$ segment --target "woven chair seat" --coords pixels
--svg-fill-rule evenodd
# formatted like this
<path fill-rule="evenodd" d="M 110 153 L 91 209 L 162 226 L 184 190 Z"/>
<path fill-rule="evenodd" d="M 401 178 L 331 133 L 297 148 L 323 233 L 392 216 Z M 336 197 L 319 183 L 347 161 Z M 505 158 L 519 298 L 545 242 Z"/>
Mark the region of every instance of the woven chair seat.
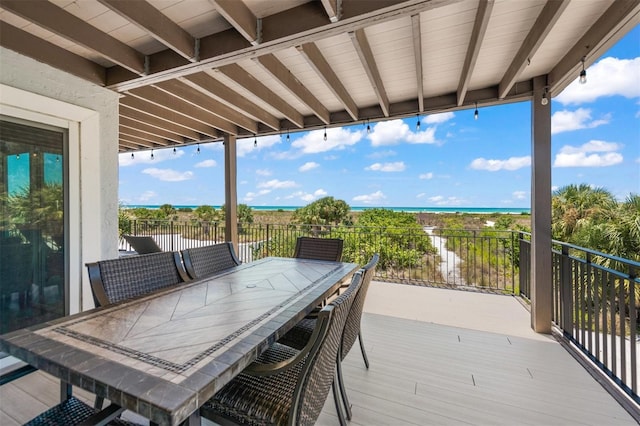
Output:
<path fill-rule="evenodd" d="M 72 396 L 72 397 L 53 407 L 26 423 L 25 426 L 66 426 L 77 425 L 85 421 L 98 412 L 97 410 Z M 108 425 L 125 426 L 134 426 L 136 424 L 117 418 L 109 422 Z"/>
<path fill-rule="evenodd" d="M 279 425 L 286 424 L 293 400 L 293 394 L 304 362 L 301 362 L 286 372 L 270 376 L 255 376 L 244 374 L 238 376 L 201 407 L 201 412 L 204 417 L 220 412 L 240 423 L 251 425 Z M 281 344 L 275 343 L 260 356 L 256 362 L 260 364 L 270 364 L 286 360 L 296 355 L 300 351 Z"/>
<path fill-rule="evenodd" d="M 278 342 L 296 349 L 301 349 L 306 345 L 314 329 L 316 321 L 316 318 L 312 318 L 308 317 L 303 319 L 298 323 L 279 340 Z"/>

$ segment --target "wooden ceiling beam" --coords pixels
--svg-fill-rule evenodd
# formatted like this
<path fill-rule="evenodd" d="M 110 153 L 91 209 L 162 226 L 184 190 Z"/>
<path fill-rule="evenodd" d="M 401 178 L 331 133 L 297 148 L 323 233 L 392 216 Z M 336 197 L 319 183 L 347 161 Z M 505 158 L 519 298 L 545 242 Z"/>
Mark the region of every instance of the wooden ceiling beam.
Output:
<path fill-rule="evenodd" d="M 216 70 L 232 80 L 261 100 L 282 114 L 295 125 L 300 128 L 304 128 L 304 123 L 303 116 L 286 102 L 254 77 L 237 64 L 230 64 Z"/>
<path fill-rule="evenodd" d="M 187 32 L 157 9 L 146 1 L 140 0 L 136 1 L 126 0 L 97 0 L 101 3 L 127 20 L 137 25 L 156 39 L 171 49 L 190 61 L 195 62 L 196 58 L 196 40 Z"/>
<path fill-rule="evenodd" d="M 199 108 L 194 108 L 194 105 L 169 94 L 158 88 L 151 86 L 146 86 L 127 92 L 130 96 L 135 96 L 147 102 L 152 103 L 161 108 L 172 111 L 184 116 L 195 120 L 227 133 L 237 135 L 237 130 L 236 126 L 222 119 L 218 116 Z"/>
<path fill-rule="evenodd" d="M 234 124 L 245 129 L 254 134 L 257 133 L 257 124 L 255 121 L 222 103 L 216 101 L 201 91 L 180 80 L 176 79 L 156 84 L 155 87 L 175 97 L 207 112 L 215 115 L 226 122 Z"/>
<path fill-rule="evenodd" d="M 262 56 L 255 59 L 255 62 L 262 66 L 263 69 L 279 82 L 293 95 L 312 110 L 325 124 L 330 124 L 329 112 L 325 106 L 293 75 L 285 65 L 276 58 L 272 53 L 268 55 Z"/>
<path fill-rule="evenodd" d="M 241 113 L 252 117 L 268 126 L 274 130 L 279 130 L 279 121 L 277 118 L 258 106 L 253 102 L 232 90 L 213 77 L 203 72 L 184 77 L 183 81 L 204 92 L 208 95 L 222 102 Z"/>
<path fill-rule="evenodd" d="M 112 89 L 120 92 L 166 80 L 233 64 L 245 59 L 276 52 L 303 44 L 340 35 L 375 24 L 391 21 L 406 16 L 443 7 L 462 0 L 433 1 L 415 0 L 388 0 L 382 1 L 342 0 L 342 15 L 338 22 L 330 23 L 320 2 L 309 2 L 285 11 L 262 18 L 262 39 L 259 45 L 253 46 L 234 29 L 223 31 L 200 39 L 200 53 L 198 62 L 174 67 L 163 65 L 159 53 L 149 56 L 150 76 L 136 77 L 115 69 L 109 70 L 107 74 L 107 85 Z"/>
<path fill-rule="evenodd" d="M 347 111 L 356 122 L 358 119 L 358 113 L 356 104 L 340 80 L 322 54 L 316 44 L 312 43 L 307 43 L 297 47 L 298 50 L 317 74 L 317 76 L 321 78 L 336 97 L 343 105 Z"/>
<path fill-rule="evenodd" d="M 569 4 L 569 0 L 561 0 L 557 1 L 547 1 L 543 9 L 533 25 L 531 29 L 499 84 L 499 91 L 498 96 L 500 99 L 504 98 L 530 61 L 566 8 Z"/>
<path fill-rule="evenodd" d="M 166 146 L 170 145 L 170 141 L 161 137 L 128 127 L 121 125 L 119 127 L 119 135 L 125 135 L 130 138 L 135 138 L 138 140 L 142 140 L 154 143 L 156 145 L 162 146 Z"/>
<path fill-rule="evenodd" d="M 149 124 L 140 122 L 129 118 L 121 114 L 119 120 L 119 124 L 120 126 L 146 133 L 147 134 L 162 138 L 176 143 L 183 143 L 184 139 L 181 135 L 153 126 Z"/>
<path fill-rule="evenodd" d="M 120 138 L 119 136 L 119 151 L 124 152 L 131 150 L 135 150 L 136 151 L 142 148 L 143 149 L 148 148 L 152 146 L 152 144 L 146 145 L 139 144 L 137 143 L 131 142 L 121 136 Z"/>
<path fill-rule="evenodd" d="M 474 70 L 481 46 L 485 36 L 494 3 L 494 0 L 480 0 L 476 15 L 474 24 L 461 75 L 457 91 L 457 100 L 458 106 L 463 105 L 467 93 L 469 82 Z"/>
<path fill-rule="evenodd" d="M 640 23 L 640 1 L 615 1 L 587 31 L 583 36 L 569 51 L 551 71 L 547 77 L 547 82 L 551 96 L 556 96 L 577 77 L 581 66 L 581 60 L 585 57 L 585 67 L 591 64 L 618 41 L 626 33 Z"/>
<path fill-rule="evenodd" d="M 119 144 L 125 146 L 131 147 L 136 150 L 141 149 L 153 149 L 158 147 L 157 145 L 150 141 L 132 136 L 128 135 L 119 135 Z"/>
<path fill-rule="evenodd" d="M 340 18 L 341 0 L 322 0 L 322 5 L 328 17 L 331 22 L 337 22 Z"/>
<path fill-rule="evenodd" d="M 169 134 L 174 134 L 182 140 L 190 140 L 197 141 L 201 139 L 201 137 L 199 133 L 191 129 L 176 123 L 165 120 L 138 110 L 133 109 L 124 104 L 120 104 L 119 113 L 121 124 L 125 119 L 128 122 L 135 122 L 144 127 L 141 128 L 154 128 L 161 132 L 166 132 Z M 148 133 L 153 133 L 150 129 Z"/>
<path fill-rule="evenodd" d="M 23 1 L 19 0 L 2 0 L 2 8 L 50 31 L 64 38 L 87 48 L 121 66 L 141 76 L 145 73 L 145 59 L 144 55 L 79 18 L 48 1 L 40 0 Z"/>
<path fill-rule="evenodd" d="M 420 14 L 411 15 L 412 27 L 412 31 L 414 54 L 414 59 L 416 71 L 416 81 L 418 105 L 419 112 L 424 112 L 424 101 L 423 78 L 422 51 L 420 19 Z"/>
<path fill-rule="evenodd" d="M 49 65 L 101 86 L 105 85 L 106 70 L 101 66 L 84 58 L 59 47 L 47 41 L 34 36 L 3 21 L 0 25 L 0 45 L 18 53 Z"/>
<path fill-rule="evenodd" d="M 215 6 L 217 11 L 248 41 L 253 45 L 260 44 L 260 38 L 259 25 L 260 21 L 244 3 L 242 0 L 209 0 Z"/>
<path fill-rule="evenodd" d="M 199 133 L 210 137 L 214 139 L 220 137 L 219 132 L 210 125 L 201 122 L 190 117 L 169 109 L 144 100 L 132 95 L 130 95 L 120 99 L 120 104 L 130 108 L 156 117 L 160 119 L 175 123 Z"/>
<path fill-rule="evenodd" d="M 389 100 L 376 64 L 374 56 L 366 36 L 364 29 L 360 29 L 350 33 L 353 44 L 380 104 L 385 117 L 389 117 Z"/>

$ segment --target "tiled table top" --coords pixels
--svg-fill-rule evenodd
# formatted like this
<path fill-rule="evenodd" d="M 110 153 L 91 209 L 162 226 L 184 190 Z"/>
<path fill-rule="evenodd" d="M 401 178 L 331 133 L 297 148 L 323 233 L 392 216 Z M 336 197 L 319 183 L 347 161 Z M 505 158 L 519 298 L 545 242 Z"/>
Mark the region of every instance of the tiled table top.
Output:
<path fill-rule="evenodd" d="M 177 424 L 186 418 L 252 361 L 270 344 L 281 336 L 359 267 L 355 264 L 280 258 L 269 258 L 242 265 L 216 277 L 197 281 L 138 299 L 83 313 L 0 336 L 0 349 L 74 385 L 95 393 L 161 424 Z"/>

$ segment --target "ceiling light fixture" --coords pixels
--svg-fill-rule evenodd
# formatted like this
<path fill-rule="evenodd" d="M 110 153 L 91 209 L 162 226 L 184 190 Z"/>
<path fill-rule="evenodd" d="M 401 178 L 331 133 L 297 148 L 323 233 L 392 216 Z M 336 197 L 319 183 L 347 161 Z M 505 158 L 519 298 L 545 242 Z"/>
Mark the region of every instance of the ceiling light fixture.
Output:
<path fill-rule="evenodd" d="M 585 63 L 586 57 L 584 57 L 581 59 L 582 65 L 582 69 L 579 74 L 579 83 L 582 84 L 586 84 L 587 82 L 587 74 L 585 68 Z"/>
<path fill-rule="evenodd" d="M 541 100 L 541 104 L 545 106 L 548 105 L 549 101 L 547 97 L 547 88 L 545 88 L 543 93 L 542 96 Z"/>
<path fill-rule="evenodd" d="M 479 114 L 478 110 L 478 106 L 477 102 L 475 102 L 475 106 L 474 117 L 475 120 L 478 120 Z"/>

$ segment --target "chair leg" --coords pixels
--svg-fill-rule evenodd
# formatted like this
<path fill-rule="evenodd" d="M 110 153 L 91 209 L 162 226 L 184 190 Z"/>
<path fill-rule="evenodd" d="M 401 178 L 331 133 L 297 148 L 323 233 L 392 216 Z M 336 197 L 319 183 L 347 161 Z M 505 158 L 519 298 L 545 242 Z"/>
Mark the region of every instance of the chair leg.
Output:
<path fill-rule="evenodd" d="M 359 331 L 358 338 L 363 358 L 367 369 L 369 368 L 369 363 L 367 355 L 365 350 L 361 331 Z"/>
<path fill-rule="evenodd" d="M 351 405 L 348 399 L 345 386 L 344 385 L 344 381 L 342 373 L 341 361 L 337 361 L 337 376 L 339 388 L 342 400 L 345 410 L 347 419 L 350 420 L 352 419 Z"/>
<path fill-rule="evenodd" d="M 339 398 L 338 393 L 340 393 L 336 379 L 336 377 L 335 376 L 332 385 L 332 392 L 334 397 L 334 401 L 340 425 L 341 426 L 346 426 L 347 422 L 346 422 L 344 413 L 343 413 L 341 404 Z"/>
<path fill-rule="evenodd" d="M 104 402 L 104 398 L 102 397 L 96 396 L 94 404 L 94 408 L 97 410 L 102 410 L 102 409 Z"/>

